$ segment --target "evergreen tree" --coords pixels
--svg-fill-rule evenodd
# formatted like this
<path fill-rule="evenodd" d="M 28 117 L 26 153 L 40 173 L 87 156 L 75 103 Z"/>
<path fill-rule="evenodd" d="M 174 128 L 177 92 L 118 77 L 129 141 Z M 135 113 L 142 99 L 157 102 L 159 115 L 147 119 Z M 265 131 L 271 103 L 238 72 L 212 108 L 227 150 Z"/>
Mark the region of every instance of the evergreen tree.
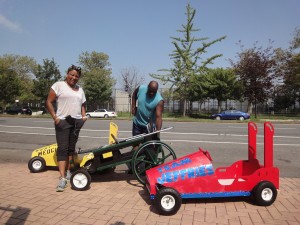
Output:
<path fill-rule="evenodd" d="M 183 108 L 182 112 L 184 117 L 186 113 L 186 102 L 192 98 L 196 97 L 189 94 L 193 92 L 191 89 L 191 82 L 197 80 L 195 77 L 203 75 L 208 65 L 213 63 L 214 59 L 215 59 L 223 55 L 219 54 L 215 55 L 205 59 L 201 56 L 206 53 L 207 53 L 207 49 L 212 45 L 226 38 L 225 36 L 209 42 L 207 37 L 199 38 L 194 37 L 192 34 L 200 30 L 194 28 L 193 22 L 195 17 L 196 11 L 188 3 L 186 10 L 187 21 L 185 25 L 182 25 L 182 30 L 178 30 L 178 32 L 183 33 L 183 37 L 172 37 L 175 49 L 172 54 L 170 54 L 171 59 L 174 60 L 174 68 L 160 70 L 158 71 L 166 73 L 162 75 L 156 74 L 149 75 L 160 80 L 166 83 L 171 83 L 171 88 L 175 86 L 175 92 L 177 92 L 180 99 L 183 103 Z M 201 46 L 194 48 L 194 44 L 201 41 Z"/>

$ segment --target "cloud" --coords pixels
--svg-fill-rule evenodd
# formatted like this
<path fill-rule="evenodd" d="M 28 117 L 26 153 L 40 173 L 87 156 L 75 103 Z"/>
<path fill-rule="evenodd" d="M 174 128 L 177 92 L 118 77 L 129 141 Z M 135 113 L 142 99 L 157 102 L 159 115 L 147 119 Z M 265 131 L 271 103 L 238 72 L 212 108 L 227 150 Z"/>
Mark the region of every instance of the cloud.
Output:
<path fill-rule="evenodd" d="M 0 26 L 5 26 L 3 27 L 7 28 L 12 31 L 17 32 L 21 32 L 22 30 L 19 24 L 16 23 L 11 21 L 4 16 L 0 14 Z"/>

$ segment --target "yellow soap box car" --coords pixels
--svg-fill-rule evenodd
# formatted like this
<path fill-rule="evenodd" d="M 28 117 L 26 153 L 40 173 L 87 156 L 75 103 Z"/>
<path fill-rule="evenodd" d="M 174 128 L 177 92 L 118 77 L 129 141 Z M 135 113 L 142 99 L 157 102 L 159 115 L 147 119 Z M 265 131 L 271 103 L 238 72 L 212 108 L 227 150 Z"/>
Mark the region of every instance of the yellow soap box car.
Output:
<path fill-rule="evenodd" d="M 29 169 L 32 173 L 36 173 L 41 172 L 47 169 L 47 167 L 56 167 L 58 166 L 56 153 L 57 149 L 57 145 L 56 143 L 36 149 L 32 152 L 31 158 L 28 163 L 28 167 Z M 88 153 L 88 152 L 85 154 L 74 154 L 73 159 L 73 166 L 76 168 L 82 167 L 90 160 L 94 158 L 94 157 L 93 153 Z M 117 137 L 118 130 L 118 126 L 115 123 L 111 122 L 110 125 L 110 130 L 108 144 L 114 144 Z"/>

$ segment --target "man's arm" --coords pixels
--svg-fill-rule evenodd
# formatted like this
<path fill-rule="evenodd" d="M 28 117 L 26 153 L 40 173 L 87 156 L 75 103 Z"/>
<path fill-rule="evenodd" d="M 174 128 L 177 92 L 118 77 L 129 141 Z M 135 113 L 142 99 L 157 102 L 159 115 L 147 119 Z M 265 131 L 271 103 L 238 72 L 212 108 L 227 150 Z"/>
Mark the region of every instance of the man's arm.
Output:
<path fill-rule="evenodd" d="M 162 126 L 162 115 L 164 108 L 164 102 L 165 101 L 161 100 L 156 107 L 156 130 L 161 130 Z"/>
<path fill-rule="evenodd" d="M 139 87 L 135 89 L 132 95 L 131 104 L 131 111 L 132 115 L 135 115 L 136 113 L 136 107 L 137 95 L 139 88 Z"/>

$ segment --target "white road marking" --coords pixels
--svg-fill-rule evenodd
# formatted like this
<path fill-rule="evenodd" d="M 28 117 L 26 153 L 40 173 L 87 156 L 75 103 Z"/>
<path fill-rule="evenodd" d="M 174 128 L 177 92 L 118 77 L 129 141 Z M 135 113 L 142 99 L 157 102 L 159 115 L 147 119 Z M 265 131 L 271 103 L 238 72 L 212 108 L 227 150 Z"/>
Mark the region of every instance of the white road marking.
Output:
<path fill-rule="evenodd" d="M 194 143 L 203 143 L 222 144 L 233 144 L 242 145 L 246 145 L 249 143 L 245 142 L 226 142 L 210 141 L 192 140 L 181 140 L 175 139 L 177 140 L 170 139 L 172 140 L 164 139 L 164 142 L 175 142 Z M 15 132 L 0 131 L 0 133 L 20 134 L 29 135 L 34 135 L 49 136 L 53 136 L 56 134 L 51 134 L 33 133 Z M 104 136 L 100 137 L 90 136 L 80 135 L 80 138 L 84 138 L 99 139 L 107 139 L 108 137 L 109 136 L 103 137 Z M 300 148 L 300 144 L 275 144 L 274 142 L 274 146 L 299 146 Z M 119 138 L 117 139 L 124 140 L 128 138 L 126 138 Z M 257 143 L 257 145 L 263 145 L 263 143 Z M 180 133 L 183 134 L 185 133 Z"/>

